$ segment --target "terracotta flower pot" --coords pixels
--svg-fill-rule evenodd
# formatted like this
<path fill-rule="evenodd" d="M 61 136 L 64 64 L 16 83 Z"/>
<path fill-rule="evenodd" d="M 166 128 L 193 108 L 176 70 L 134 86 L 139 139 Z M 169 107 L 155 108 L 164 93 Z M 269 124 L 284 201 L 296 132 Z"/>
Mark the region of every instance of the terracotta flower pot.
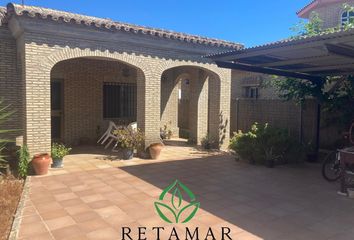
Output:
<path fill-rule="evenodd" d="M 31 163 L 36 174 L 37 175 L 44 175 L 48 173 L 48 170 L 52 160 L 49 154 L 44 153 L 42 154 L 38 154 L 34 156 L 31 162 Z"/>
<path fill-rule="evenodd" d="M 152 159 L 158 159 L 159 156 L 163 147 L 163 144 L 159 143 L 154 143 L 156 144 L 151 144 L 149 147 L 149 152 Z"/>

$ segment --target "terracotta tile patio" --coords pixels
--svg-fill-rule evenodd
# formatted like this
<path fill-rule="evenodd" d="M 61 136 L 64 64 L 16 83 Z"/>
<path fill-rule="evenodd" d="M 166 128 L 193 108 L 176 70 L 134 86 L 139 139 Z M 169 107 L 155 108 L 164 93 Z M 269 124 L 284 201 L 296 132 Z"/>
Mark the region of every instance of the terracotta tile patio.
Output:
<path fill-rule="evenodd" d="M 354 201 L 336 194 L 337 184 L 327 184 L 321 177 L 318 166 L 314 165 L 306 165 L 294 167 L 280 167 L 273 169 L 236 162 L 232 156 L 225 154 L 205 153 L 186 146 L 166 146 L 160 161 L 143 160 L 117 161 L 104 160 L 103 154 L 74 154 L 65 158 L 65 168 L 60 170 L 52 170 L 48 177 L 30 177 L 30 193 L 26 201 L 19 232 L 19 239 L 121 239 L 121 227 L 126 226 L 132 227 L 132 236 L 137 236 L 136 227 L 141 226 L 147 227 L 160 226 L 170 229 L 174 226 L 182 232 L 185 226 L 192 227 L 199 227 L 200 239 L 204 239 L 208 227 L 212 227 L 216 238 L 220 240 L 221 226 L 232 228 L 232 239 L 239 240 L 246 239 L 305 240 L 344 239 L 349 240 L 354 238 Z M 195 217 L 186 224 L 168 224 L 162 221 L 155 211 L 154 204 L 165 187 L 172 183 L 177 178 L 189 187 L 195 194 L 201 206 Z M 168 239 L 170 232 L 166 230 L 161 233 L 160 239 Z M 157 238 L 151 231 L 147 230 L 148 240 Z M 184 233 L 180 238 L 185 239 Z"/>

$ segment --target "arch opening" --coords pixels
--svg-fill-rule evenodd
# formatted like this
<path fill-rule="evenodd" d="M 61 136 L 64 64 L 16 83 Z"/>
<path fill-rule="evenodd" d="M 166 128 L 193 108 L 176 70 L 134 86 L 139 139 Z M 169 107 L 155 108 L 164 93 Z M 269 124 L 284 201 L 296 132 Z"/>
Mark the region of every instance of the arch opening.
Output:
<path fill-rule="evenodd" d="M 130 64 L 115 59 L 99 57 L 81 57 L 64 60 L 59 62 L 52 67 L 50 75 L 51 111 L 51 135 L 52 141 L 58 141 L 73 145 L 89 144 L 96 143 L 97 139 L 102 135 L 107 128 L 109 121 L 113 121 L 117 125 L 128 125 L 129 123 L 137 121 L 137 93 L 138 77 L 140 69 Z"/>
<path fill-rule="evenodd" d="M 220 79 L 217 74 L 205 68 L 193 66 L 180 66 L 165 70 L 162 75 L 161 82 L 161 128 L 171 130 L 173 137 L 188 139 L 189 143 L 202 144 L 203 139 L 208 139 L 214 143 L 212 147 L 219 148 L 219 139 L 218 126 L 219 122 L 218 115 L 220 108 Z"/>

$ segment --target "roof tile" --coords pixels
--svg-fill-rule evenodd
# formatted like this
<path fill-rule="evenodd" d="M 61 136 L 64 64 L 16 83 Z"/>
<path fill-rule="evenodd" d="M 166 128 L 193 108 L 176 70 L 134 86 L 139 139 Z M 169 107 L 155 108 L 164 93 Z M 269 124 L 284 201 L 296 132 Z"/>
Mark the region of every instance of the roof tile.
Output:
<path fill-rule="evenodd" d="M 189 34 L 181 33 L 160 29 L 141 26 L 114 21 L 110 19 L 100 18 L 51 9 L 31 6 L 21 5 L 11 3 L 7 5 L 7 11 L 8 15 L 26 16 L 36 18 L 48 19 L 59 22 L 62 21 L 66 23 L 73 23 L 82 25 L 93 26 L 114 31 L 124 31 L 138 34 L 142 34 L 156 36 L 163 38 L 174 39 L 182 41 L 213 46 L 224 47 L 235 49 L 239 49 L 243 47 L 241 44 L 217 39 L 198 36 Z"/>
<path fill-rule="evenodd" d="M 0 7 L 0 26 L 2 26 L 6 21 L 6 8 L 2 7 Z"/>

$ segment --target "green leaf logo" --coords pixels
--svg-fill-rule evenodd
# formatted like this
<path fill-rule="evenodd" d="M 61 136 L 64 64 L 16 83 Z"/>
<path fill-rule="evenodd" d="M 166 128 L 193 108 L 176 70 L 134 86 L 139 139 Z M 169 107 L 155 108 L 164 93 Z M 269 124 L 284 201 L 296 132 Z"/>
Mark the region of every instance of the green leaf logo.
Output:
<path fill-rule="evenodd" d="M 170 185 L 164 189 L 159 198 L 160 201 L 154 203 L 156 211 L 161 218 L 165 221 L 169 223 L 186 223 L 190 221 L 194 217 L 200 206 L 200 202 L 196 202 L 196 198 L 192 191 L 185 185 L 177 180 L 176 180 Z M 183 194 L 189 198 L 189 204 L 183 206 Z M 172 195 L 170 200 L 167 199 L 168 193 L 171 193 Z"/>

